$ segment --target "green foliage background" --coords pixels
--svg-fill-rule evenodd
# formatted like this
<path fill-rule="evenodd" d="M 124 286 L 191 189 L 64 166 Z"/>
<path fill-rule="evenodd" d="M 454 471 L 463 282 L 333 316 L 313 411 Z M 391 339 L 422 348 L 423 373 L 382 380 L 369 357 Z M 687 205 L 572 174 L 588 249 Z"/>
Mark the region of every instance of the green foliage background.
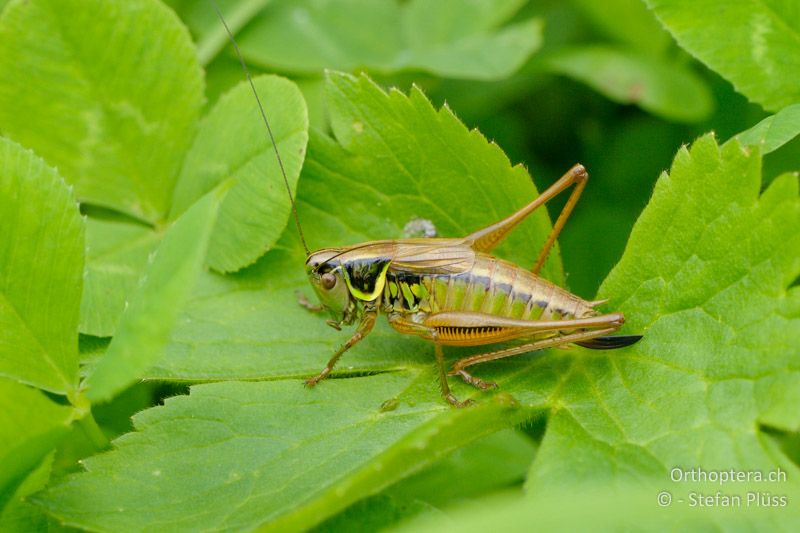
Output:
<path fill-rule="evenodd" d="M 401 237 L 407 221 L 428 218 L 443 236 L 460 236 L 516 210 L 578 161 L 593 176 L 543 273 L 584 298 L 609 298 L 606 308 L 626 313 L 625 332 L 645 335 L 638 345 L 619 351 L 551 350 L 482 366 L 475 372 L 500 384 L 499 392 L 480 393 L 454 382 L 457 395 L 478 400 L 473 408 L 453 410 L 438 397 L 430 345 L 397 335 L 384 324 L 344 357 L 331 379 L 308 391 L 300 380 L 317 372 L 345 337 L 296 304 L 296 291 L 307 291 L 300 245 L 282 178 L 253 97 L 224 31 L 209 2 L 188 0 L 11 0 L 0 7 L 0 530 L 35 531 L 68 527 L 90 530 L 415 530 L 690 528 L 792 530 L 800 516 L 800 206 L 797 171 L 800 166 L 800 8 L 795 2 L 650 0 L 408 0 L 218 0 L 252 72 L 274 132 L 308 242 L 314 248 Z M 543 211 L 517 230 L 497 253 L 524 266 L 532 262 L 551 225 Z M 671 479 L 673 468 L 784 473 L 781 481 L 710 483 Z M 690 494 L 742 496 L 741 507 L 692 507 Z M 666 490 L 673 502 L 664 508 L 656 500 Z M 547 206 L 554 216 L 565 198 Z"/>

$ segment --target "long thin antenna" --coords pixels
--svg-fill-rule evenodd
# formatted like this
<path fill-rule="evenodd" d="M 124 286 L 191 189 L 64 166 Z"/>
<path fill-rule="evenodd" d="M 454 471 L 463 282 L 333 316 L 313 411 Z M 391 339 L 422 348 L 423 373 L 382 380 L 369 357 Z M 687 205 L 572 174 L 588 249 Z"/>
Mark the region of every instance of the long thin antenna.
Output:
<path fill-rule="evenodd" d="M 226 22 L 215 0 L 209 0 L 223 25 L 228 35 L 254 95 L 257 103 L 270 140 L 276 156 L 290 200 L 293 216 L 306 256 L 310 256 L 310 251 L 307 245 L 301 228 L 294 198 L 291 192 L 286 172 L 271 128 L 264 109 L 253 81 L 233 34 Z"/>

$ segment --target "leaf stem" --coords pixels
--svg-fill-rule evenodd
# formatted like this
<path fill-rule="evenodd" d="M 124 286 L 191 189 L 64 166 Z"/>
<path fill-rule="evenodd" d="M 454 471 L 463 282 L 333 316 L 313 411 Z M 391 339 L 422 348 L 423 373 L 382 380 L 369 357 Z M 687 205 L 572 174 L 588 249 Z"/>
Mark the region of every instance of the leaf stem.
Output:
<path fill-rule="evenodd" d="M 70 401 L 75 409 L 75 419 L 86 437 L 92 444 L 97 451 L 101 451 L 110 447 L 110 442 L 97 423 L 93 416 L 91 409 L 91 404 L 83 393 L 79 393 L 70 397 Z"/>
<path fill-rule="evenodd" d="M 101 429 L 95 420 L 91 412 L 88 412 L 86 415 L 79 419 L 78 423 L 87 438 L 93 445 L 97 451 L 101 451 L 110 447 L 110 442 Z"/>

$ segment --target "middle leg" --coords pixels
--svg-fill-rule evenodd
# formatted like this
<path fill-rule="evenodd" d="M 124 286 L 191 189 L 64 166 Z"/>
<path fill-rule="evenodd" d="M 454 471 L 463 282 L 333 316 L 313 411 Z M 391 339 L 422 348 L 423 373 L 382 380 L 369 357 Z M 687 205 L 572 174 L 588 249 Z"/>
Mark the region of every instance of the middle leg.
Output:
<path fill-rule="evenodd" d="M 389 324 L 396 330 L 402 333 L 409 334 L 414 334 L 434 342 L 437 371 L 442 396 L 447 402 L 456 407 L 464 407 L 471 404 L 472 400 L 459 401 L 451 392 L 447 378 L 444 355 L 442 345 L 437 342 L 438 336 L 438 332 L 437 328 L 418 323 L 411 320 L 399 313 L 393 313 L 388 316 Z"/>
<path fill-rule="evenodd" d="M 460 401 L 454 396 L 450 390 L 447 378 L 448 375 L 445 369 L 445 363 L 442 345 L 437 343 L 435 346 L 435 352 L 439 379 L 442 396 L 447 402 L 456 407 L 464 407 L 473 403 L 473 401 L 469 399 L 464 401 Z"/>

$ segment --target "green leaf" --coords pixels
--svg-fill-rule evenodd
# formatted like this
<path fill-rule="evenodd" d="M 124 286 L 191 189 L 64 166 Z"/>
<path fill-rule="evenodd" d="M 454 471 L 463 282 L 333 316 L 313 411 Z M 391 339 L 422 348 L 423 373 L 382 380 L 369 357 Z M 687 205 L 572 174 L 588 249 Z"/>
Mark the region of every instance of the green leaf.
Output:
<path fill-rule="evenodd" d="M 71 192 L 57 172 L 33 153 L 6 139 L 0 138 L 0 264 L 0 375 L 57 393 L 70 393 L 77 385 L 78 365 L 77 334 L 84 254 L 84 226 Z"/>
<path fill-rule="evenodd" d="M 207 261 L 214 269 L 225 272 L 238 270 L 252 263 L 272 246 L 282 233 L 290 214 L 290 201 L 280 167 L 249 83 L 242 82 L 221 98 L 204 121 L 184 164 L 175 193 L 172 217 L 181 213 L 199 198 L 225 180 L 232 179 L 233 184 L 222 205 L 211 239 Z M 260 76 L 253 80 L 269 121 L 293 195 L 304 159 L 308 137 L 308 115 L 302 95 L 292 82 L 276 76 Z"/>
<path fill-rule="evenodd" d="M 634 52 L 598 45 L 590 45 L 556 53 L 546 61 L 550 69 L 584 83 L 614 101 L 625 104 L 634 104 L 649 112 L 667 119 L 682 122 L 697 122 L 707 118 L 713 107 L 712 96 L 704 82 L 688 68 L 668 60 L 651 57 Z"/>
<path fill-rule="evenodd" d="M 792 140 L 800 134 L 800 103 L 785 108 L 774 115 L 767 117 L 751 128 L 735 136 L 742 145 L 758 145 L 762 154 L 766 154 L 776 150 Z"/>
<path fill-rule="evenodd" d="M 410 98 L 395 90 L 386 95 L 366 77 L 330 74 L 327 105 L 336 141 L 320 134 L 312 135 L 297 195 L 299 217 L 311 247 L 351 245 L 373 239 L 399 238 L 409 220 L 421 217 L 431 220 L 442 236 L 462 236 L 505 217 L 538 195 L 526 171 L 520 166 L 512 167 L 503 152 L 475 131 L 468 131 L 447 108 L 436 111 L 419 90 L 412 90 Z M 321 318 L 297 305 L 297 290 L 308 291 L 303 265 L 305 256 L 297 241 L 295 228 L 290 224 L 277 246 L 254 266 L 234 276 L 204 275 L 163 357 L 148 372 L 146 377 L 173 379 L 247 379 L 307 376 L 316 373 L 346 336 L 332 331 Z M 418 340 L 397 334 L 382 322 L 367 342 L 355 347 L 343 360 L 338 371 L 385 370 L 432 364 L 432 347 Z M 499 254 L 526 266 L 532 264 L 551 227 L 545 210 L 532 215 L 499 249 Z M 546 265 L 545 276 L 558 282 L 563 279 L 558 254 L 554 252 Z M 431 397 L 438 395 L 432 386 Z"/>
<path fill-rule="evenodd" d="M 752 101 L 773 112 L 794 103 L 800 103 L 800 86 L 795 81 L 800 71 L 800 8 L 796 3 L 771 0 L 751 0 L 721 3 L 715 0 L 644 0 L 682 47 L 733 84 L 736 89 Z"/>
<path fill-rule="evenodd" d="M 88 472 L 70 476 L 34 499 L 67 524 L 85 528 L 119 530 L 160 528 L 175 529 L 250 529 L 265 523 L 277 531 L 306 529 L 358 499 L 381 490 L 402 476 L 418 470 L 466 443 L 522 419 L 530 413 L 498 400 L 467 410 L 453 410 L 438 401 L 409 403 L 402 401 L 396 410 L 381 410 L 383 400 L 416 396 L 416 389 L 432 381 L 433 373 L 406 372 L 345 380 L 336 380 L 310 391 L 297 381 L 231 382 L 194 386 L 190 395 L 168 399 L 163 406 L 146 411 L 133 418 L 138 431 L 116 440 L 114 451 L 84 461 Z M 187 514 L 188 507 L 199 511 Z"/>
<path fill-rule="evenodd" d="M 654 479 L 677 496 L 686 498 L 687 485 L 670 481 L 670 471 L 676 467 L 715 470 L 785 470 L 790 481 L 770 488 L 771 492 L 796 490 L 800 471 L 757 430 L 759 423 L 778 428 L 797 428 L 800 423 L 797 401 L 800 396 L 800 371 L 797 357 L 800 344 L 800 290 L 789 286 L 800 273 L 800 205 L 796 175 L 778 176 L 760 197 L 761 159 L 757 151 L 744 151 L 736 141 L 719 148 L 711 135 L 678 152 L 670 172 L 660 177 L 650 202 L 634 228 L 623 258 L 601 287 L 600 296 L 611 298 L 607 308 L 625 312 L 627 332 L 644 334 L 643 341 L 624 351 L 545 356 L 503 387 L 523 403 L 546 397 L 549 404 L 558 407 L 549 419 L 547 430 L 526 486 L 535 502 L 560 487 L 602 482 L 610 487 Z"/>
<path fill-rule="evenodd" d="M 148 257 L 156 248 L 162 235 L 144 226 L 118 221 L 99 220 L 88 216 L 86 220 L 87 261 L 81 307 L 80 333 L 103 337 L 112 336 L 130 295 L 136 289 L 137 283 L 148 261 Z"/>
<path fill-rule="evenodd" d="M 203 266 L 210 234 L 223 196 L 226 191 L 224 186 L 209 193 L 178 219 L 166 233 L 143 276 L 138 291 L 132 295 L 130 304 L 122 314 L 117 332 L 107 350 L 85 382 L 87 398 L 94 403 L 111 399 L 114 395 L 137 380 L 160 354 L 168 341 L 175 322 Z"/>
<path fill-rule="evenodd" d="M 193 136 L 196 119 L 203 102 L 203 77 L 188 32 L 172 12 L 155 0 L 106 1 L 98 0 L 32 0 L 9 3 L 0 20 L 0 127 L 6 135 L 37 151 L 72 183 L 80 200 L 116 209 L 149 221 L 158 221 L 166 214 L 182 157 Z"/>
<path fill-rule="evenodd" d="M 72 408 L 55 404 L 39 391 L 11 381 L 0 378 L 0 465 L 0 510 L 10 500 L 23 482 L 38 466 L 46 455 L 50 453 L 65 435 L 72 420 Z"/>
<path fill-rule="evenodd" d="M 467 2 L 463 0 L 414 0 L 404 4 L 396 2 L 375 2 L 368 0 L 345 0 L 337 2 L 314 2 L 306 0 L 296 3 L 276 2 L 269 6 L 240 37 L 240 45 L 247 59 L 261 65 L 299 74 L 318 74 L 324 69 L 353 70 L 364 67 L 382 72 L 394 72 L 404 70 L 422 70 L 447 77 L 491 80 L 504 78 L 516 71 L 541 44 L 541 23 L 535 19 L 503 26 L 523 4 L 520 0 L 483 0 Z"/>

